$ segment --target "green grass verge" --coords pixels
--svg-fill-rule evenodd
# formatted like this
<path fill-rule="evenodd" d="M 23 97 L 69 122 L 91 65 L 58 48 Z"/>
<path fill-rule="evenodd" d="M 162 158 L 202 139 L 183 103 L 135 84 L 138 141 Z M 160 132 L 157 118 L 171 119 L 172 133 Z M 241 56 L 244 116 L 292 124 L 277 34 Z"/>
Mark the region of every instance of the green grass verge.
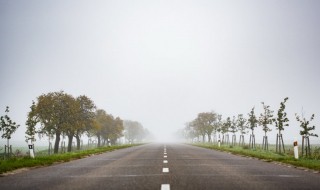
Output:
<path fill-rule="evenodd" d="M 242 147 L 236 146 L 235 147 L 225 146 L 218 147 L 217 145 L 207 144 L 190 144 L 192 145 L 204 148 L 212 149 L 216 150 L 229 152 L 233 154 L 246 156 L 253 157 L 269 162 L 275 161 L 293 165 L 299 167 L 303 167 L 315 170 L 320 171 L 320 160 L 318 159 L 305 158 L 301 158 L 297 160 L 291 155 L 287 154 L 280 154 L 276 153 L 273 151 L 266 151 L 259 149 L 254 150 L 250 149 L 246 149 Z"/>
<path fill-rule="evenodd" d="M 20 157 L 16 157 L 5 160 L 0 160 L 0 174 L 17 169 L 22 168 L 28 167 L 43 166 L 48 166 L 58 162 L 66 162 L 77 159 L 83 158 L 90 155 L 94 154 L 98 154 L 102 153 L 119 149 L 127 148 L 129 147 L 136 146 L 138 145 L 121 145 L 119 146 L 103 147 L 92 149 L 86 150 L 67 153 L 61 154 L 56 154 L 44 156 L 39 156 L 33 159 L 28 156 Z"/>

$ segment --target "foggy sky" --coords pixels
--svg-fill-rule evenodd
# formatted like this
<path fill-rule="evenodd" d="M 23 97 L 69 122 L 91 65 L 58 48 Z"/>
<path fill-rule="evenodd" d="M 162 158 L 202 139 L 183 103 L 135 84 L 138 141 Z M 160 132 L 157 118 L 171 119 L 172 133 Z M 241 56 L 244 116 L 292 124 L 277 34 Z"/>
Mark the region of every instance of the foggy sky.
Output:
<path fill-rule="evenodd" d="M 284 141 L 291 142 L 295 136 L 300 138 L 298 122 L 294 118 L 295 113 L 301 114 L 302 107 L 308 118 L 315 112 L 316 133 L 320 135 L 320 92 L 319 88 L 320 28 L 320 1 L 269 1 L 209 1 L 203 0 L 129 1 L 18 1 L 0 0 L 0 90 L 0 114 L 3 115 L 7 104 L 11 109 L 10 115 L 21 127 L 12 139 L 24 139 L 26 115 L 33 100 L 43 93 L 62 90 L 75 96 L 86 94 L 101 108 L 114 115 L 126 119 L 138 121 L 161 140 L 169 139 L 171 134 L 196 117 L 199 112 L 213 111 L 222 114 L 224 118 L 242 113 L 246 115 L 254 105 L 258 116 L 262 111 L 261 101 L 265 102 L 276 113 L 282 100 L 288 96 L 287 111 L 291 125 L 284 130 Z M 272 127 L 273 131 L 268 135 L 275 140 L 276 129 Z M 319 138 L 311 138 L 312 142 L 320 143 Z M 259 126 L 257 137 L 263 135 Z"/>

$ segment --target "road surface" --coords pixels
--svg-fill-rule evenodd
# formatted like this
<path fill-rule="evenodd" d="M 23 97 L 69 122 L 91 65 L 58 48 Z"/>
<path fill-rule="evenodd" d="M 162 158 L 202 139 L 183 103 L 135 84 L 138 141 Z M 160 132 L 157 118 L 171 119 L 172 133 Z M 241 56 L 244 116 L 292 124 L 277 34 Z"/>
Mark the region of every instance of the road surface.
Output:
<path fill-rule="evenodd" d="M 123 189 L 172 190 L 180 190 L 231 189 L 300 189 L 320 189 L 320 174 L 273 163 L 264 162 L 259 160 L 238 156 L 222 152 L 181 144 L 148 144 L 140 146 L 114 151 L 66 163 L 57 164 L 52 166 L 34 169 L 11 175 L 0 177 L 0 189 L 52 189 L 56 190 L 63 189 L 111 189 L 119 190 Z"/>

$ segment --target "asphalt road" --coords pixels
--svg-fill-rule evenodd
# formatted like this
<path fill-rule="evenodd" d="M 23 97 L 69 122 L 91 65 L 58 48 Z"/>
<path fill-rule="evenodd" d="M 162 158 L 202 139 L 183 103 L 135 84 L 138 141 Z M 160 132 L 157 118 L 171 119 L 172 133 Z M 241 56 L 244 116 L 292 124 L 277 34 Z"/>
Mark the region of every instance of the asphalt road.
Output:
<path fill-rule="evenodd" d="M 173 190 L 236 189 L 320 189 L 320 174 L 273 163 L 264 162 L 259 160 L 233 155 L 227 153 L 200 148 L 182 144 L 149 144 L 115 151 L 82 159 L 47 167 L 33 169 L 16 174 L 0 177 L 0 189 L 52 189 L 56 190 L 61 189 L 114 189 L 119 190 L 124 189 Z"/>

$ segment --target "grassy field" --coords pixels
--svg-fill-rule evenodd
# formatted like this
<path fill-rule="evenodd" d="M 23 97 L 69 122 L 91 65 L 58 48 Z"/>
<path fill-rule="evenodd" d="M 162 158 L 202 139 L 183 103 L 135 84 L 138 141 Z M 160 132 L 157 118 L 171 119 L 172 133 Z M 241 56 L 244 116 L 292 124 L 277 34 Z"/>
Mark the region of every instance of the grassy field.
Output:
<path fill-rule="evenodd" d="M 42 166 L 46 166 L 51 165 L 55 163 L 62 162 L 67 162 L 71 160 L 83 158 L 94 154 L 98 154 L 102 153 L 119 149 L 127 148 L 129 147 L 136 146 L 138 145 L 118 145 L 120 146 L 103 147 L 85 150 L 78 151 L 67 153 L 62 154 L 58 154 L 39 156 L 33 159 L 28 156 L 17 157 L 13 157 L 9 159 L 4 160 L 0 160 L 0 174 L 17 169 L 22 168 L 29 167 Z"/>
<path fill-rule="evenodd" d="M 298 160 L 294 159 L 292 151 L 288 151 L 284 155 L 284 153 L 280 154 L 276 153 L 275 152 L 272 148 L 268 151 L 263 150 L 258 148 L 255 150 L 249 149 L 245 146 L 246 147 L 234 146 L 235 147 L 225 145 L 225 146 L 218 147 L 217 145 L 209 144 L 203 144 L 197 143 L 199 144 L 192 144 L 192 145 L 205 148 L 211 149 L 228 152 L 239 155 L 241 155 L 258 158 L 263 160 L 269 162 L 275 161 L 293 165 L 294 166 L 299 167 L 303 167 L 315 170 L 320 171 L 320 160 L 317 156 L 313 156 L 309 158 L 304 157 L 299 159 Z"/>

